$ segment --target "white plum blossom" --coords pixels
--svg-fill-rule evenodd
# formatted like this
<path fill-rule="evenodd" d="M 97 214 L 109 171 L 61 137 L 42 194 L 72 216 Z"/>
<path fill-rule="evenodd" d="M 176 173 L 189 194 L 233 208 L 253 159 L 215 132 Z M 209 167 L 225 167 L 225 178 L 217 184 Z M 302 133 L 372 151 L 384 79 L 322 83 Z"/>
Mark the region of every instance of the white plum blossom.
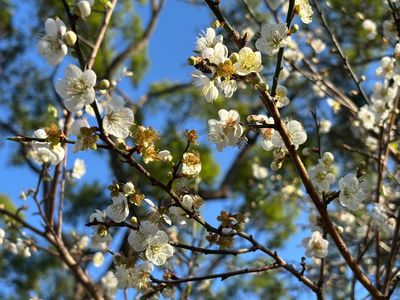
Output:
<path fill-rule="evenodd" d="M 344 177 L 340 178 L 338 183 L 340 192 L 339 197 L 340 204 L 348 208 L 351 210 L 355 210 L 360 208 L 361 204 L 367 196 L 363 189 L 363 185 L 365 183 L 360 183 L 357 177 L 353 174 L 349 174 Z"/>
<path fill-rule="evenodd" d="M 265 150 L 269 151 L 273 149 L 274 147 L 271 140 L 273 135 L 274 135 L 275 129 L 271 128 L 263 128 L 261 129 L 262 139 L 262 146 Z M 261 125 L 266 124 L 264 125 L 270 124 L 270 125 L 274 124 L 274 121 L 272 117 L 267 117 L 262 115 L 258 115 L 259 119 L 256 123 L 256 124 Z"/>
<path fill-rule="evenodd" d="M 71 178 L 79 179 L 86 173 L 86 169 L 84 160 L 80 159 L 76 159 L 74 162 L 74 163 L 71 175 L 73 177 Z"/>
<path fill-rule="evenodd" d="M 173 220 L 178 224 L 182 226 L 186 225 L 187 214 L 181 207 L 175 206 L 171 206 L 168 211 L 172 216 Z M 193 207 L 193 197 L 190 195 L 184 195 L 181 200 L 182 206 L 190 211 Z"/>
<path fill-rule="evenodd" d="M 132 272 L 132 279 L 133 287 L 138 289 L 141 290 L 148 288 L 149 284 L 149 278 L 154 268 L 153 264 L 148 261 L 144 261 L 140 266 L 135 266 L 134 270 Z"/>
<path fill-rule="evenodd" d="M 155 265 L 160 266 L 165 264 L 167 259 L 173 256 L 174 251 L 172 246 L 168 244 L 169 240 L 168 235 L 163 231 L 158 231 L 156 235 L 150 237 L 148 241 L 148 246 L 145 252 L 145 257 Z"/>
<path fill-rule="evenodd" d="M 303 23 L 308 24 L 312 22 L 312 18 L 313 12 L 311 5 L 310 5 L 308 0 L 295 0 L 295 8 L 300 18 Z"/>
<path fill-rule="evenodd" d="M 233 110 L 228 111 L 224 109 L 220 109 L 218 113 L 221 120 L 210 119 L 208 122 L 209 130 L 208 137 L 209 141 L 215 143 L 218 151 L 222 151 L 225 147 L 237 145 L 240 140 L 243 133 L 243 129 L 240 123 L 240 117 L 237 111 Z"/>
<path fill-rule="evenodd" d="M 103 121 L 103 127 L 105 131 L 109 134 L 114 136 L 118 138 L 124 138 L 128 137 L 130 132 L 129 129 L 134 121 L 134 116 L 133 112 L 130 108 L 124 107 L 125 102 L 123 98 L 117 95 L 113 95 L 105 110 L 105 115 Z"/>
<path fill-rule="evenodd" d="M 255 53 L 251 48 L 247 47 L 244 47 L 239 51 L 238 56 L 238 61 L 233 64 L 235 71 L 238 75 L 244 76 L 254 72 L 259 72 L 262 70 L 263 66 L 262 64 L 261 53 L 257 51 Z"/>
<path fill-rule="evenodd" d="M 363 125 L 365 129 L 373 129 L 375 122 L 375 115 L 370 109 L 368 105 L 365 105 L 359 110 L 358 115 L 358 119 L 361 120 Z"/>
<path fill-rule="evenodd" d="M 183 154 L 182 163 L 182 174 L 190 177 L 197 176 L 200 172 L 202 168 L 200 159 L 199 154 L 192 152 L 187 152 Z"/>
<path fill-rule="evenodd" d="M 208 60 L 209 62 L 217 65 L 224 62 L 228 59 L 228 50 L 226 46 L 221 43 L 217 43 L 213 48 L 207 48 L 203 50 L 201 54 L 203 58 Z"/>
<path fill-rule="evenodd" d="M 46 35 L 39 41 L 37 46 L 39 54 L 45 57 L 48 64 L 55 66 L 61 62 L 68 52 L 68 46 L 63 42 L 63 37 L 66 32 L 66 27 L 62 20 L 58 19 L 47 18 L 45 25 Z"/>
<path fill-rule="evenodd" d="M 394 40 L 398 39 L 397 32 L 396 24 L 395 23 L 393 20 L 385 20 L 383 23 L 383 31 L 384 37 L 388 39 L 389 40 Z"/>
<path fill-rule="evenodd" d="M 128 241 L 129 243 L 136 252 L 140 252 L 146 250 L 148 243 L 149 238 L 154 235 L 158 232 L 158 229 L 156 225 L 148 221 L 144 221 L 140 223 L 139 230 L 137 231 L 134 230 L 130 231 L 130 233 L 128 237 Z"/>
<path fill-rule="evenodd" d="M 160 150 L 162 151 L 158 151 L 160 152 L 158 153 L 162 161 L 168 162 L 172 161 L 173 158 L 169 150 Z"/>
<path fill-rule="evenodd" d="M 373 40 L 376 38 L 377 32 L 377 26 L 375 22 L 369 19 L 365 19 L 362 24 L 363 29 L 367 32 L 367 37 L 369 40 Z"/>
<path fill-rule="evenodd" d="M 117 286 L 119 289 L 124 289 L 128 288 L 132 286 L 132 274 L 131 269 L 129 269 L 125 266 L 127 265 L 117 265 L 116 268 L 115 272 L 115 276 L 117 280 L 118 283 Z"/>
<path fill-rule="evenodd" d="M 231 98 L 233 94 L 237 89 L 237 84 L 236 80 L 230 79 L 226 79 L 222 81 L 221 81 L 219 85 L 223 92 L 225 97 L 227 98 Z"/>
<path fill-rule="evenodd" d="M 277 108 L 281 108 L 288 105 L 290 101 L 288 97 L 285 95 L 287 95 L 287 91 L 286 87 L 282 86 L 279 85 L 276 90 L 276 93 L 274 99 L 276 99 L 277 100 L 276 105 Z"/>
<path fill-rule="evenodd" d="M 261 180 L 267 178 L 268 174 L 268 169 L 263 166 L 262 166 L 257 163 L 253 163 L 252 166 L 252 175 L 257 179 Z"/>
<path fill-rule="evenodd" d="M 4 241 L 5 233 L 4 229 L 0 228 L 0 245 L 2 245 Z"/>
<path fill-rule="evenodd" d="M 307 135 L 301 123 L 295 120 L 287 121 L 284 125 L 286 129 L 288 136 L 289 140 L 297 149 L 299 145 L 300 145 L 306 142 L 307 138 Z M 281 137 L 279 132 L 275 130 L 273 134 L 271 139 L 272 145 L 278 148 L 281 148 L 286 149 L 286 147 Z"/>
<path fill-rule="evenodd" d="M 386 79 L 383 83 L 379 82 L 375 83 L 373 90 L 372 96 L 371 97 L 371 101 L 374 102 L 380 100 L 384 101 L 386 104 L 387 102 L 390 107 L 393 105 L 393 101 L 396 96 L 398 90 L 398 86 L 397 85 L 393 86 L 390 86 L 388 81 Z"/>
<path fill-rule="evenodd" d="M 127 194 L 131 194 L 135 193 L 135 189 L 134 184 L 130 181 L 126 183 L 125 183 L 123 187 L 124 193 Z"/>
<path fill-rule="evenodd" d="M 107 298 L 114 299 L 116 291 L 117 291 L 118 284 L 118 280 L 117 279 L 112 271 L 108 271 L 105 276 L 102 277 L 100 281 L 105 290 Z"/>
<path fill-rule="evenodd" d="M 335 176 L 333 173 L 333 164 L 334 156 L 329 152 L 325 152 L 317 165 L 313 166 L 308 169 L 308 173 L 313 184 L 319 192 L 327 192 L 330 190 L 330 186 L 335 182 Z"/>
<path fill-rule="evenodd" d="M 261 30 L 261 38 L 257 40 L 255 44 L 257 49 L 262 52 L 266 54 L 271 56 L 277 54 L 277 53 L 281 47 L 286 47 L 291 39 L 288 34 L 288 30 L 285 24 L 263 24 Z"/>
<path fill-rule="evenodd" d="M 322 135 L 323 134 L 329 133 L 331 128 L 332 124 L 329 120 L 325 119 L 321 119 L 319 123 L 319 131 Z"/>
<path fill-rule="evenodd" d="M 386 56 L 382 58 L 380 62 L 380 66 L 376 69 L 376 75 L 382 77 L 383 77 L 388 80 L 392 79 L 395 75 L 395 58 Z"/>
<path fill-rule="evenodd" d="M 76 119 L 72 124 L 70 130 L 70 134 L 74 135 L 78 138 L 77 139 L 73 148 L 73 152 L 77 152 L 80 150 L 86 149 L 84 140 L 81 133 L 81 128 L 90 128 L 90 126 L 87 121 L 86 119 Z"/>
<path fill-rule="evenodd" d="M 215 81 L 210 79 L 200 71 L 197 70 L 192 73 L 192 77 L 194 81 L 193 84 L 199 89 L 201 93 L 205 98 L 207 102 L 214 102 L 218 97 L 219 93 L 218 89 L 215 84 Z"/>
<path fill-rule="evenodd" d="M 117 197 L 112 197 L 113 204 L 109 205 L 106 210 L 106 214 L 112 221 L 117 222 L 117 223 L 122 222 L 128 217 L 129 213 L 129 208 L 126 196 L 124 194 L 120 193 Z"/>
<path fill-rule="evenodd" d="M 322 52 L 326 49 L 326 45 L 321 39 L 317 38 L 316 39 L 312 39 L 311 44 L 312 49 L 318 54 Z"/>
<path fill-rule="evenodd" d="M 222 43 L 223 41 L 223 36 L 221 35 L 216 35 L 216 33 L 214 29 L 210 27 L 208 28 L 207 28 L 205 33 L 198 38 L 197 37 L 196 47 L 196 51 L 201 52 L 207 48 L 214 48 L 214 46 L 218 43 Z"/>
<path fill-rule="evenodd" d="M 63 147 L 59 143 L 55 145 L 49 142 L 34 141 L 32 144 L 32 151 L 33 149 L 32 155 L 34 159 L 41 163 L 49 163 L 53 165 L 57 165 L 63 160 L 65 155 L 65 151 Z M 34 132 L 34 137 L 37 138 L 44 139 L 48 138 L 48 135 L 44 129 L 39 129 Z"/>
<path fill-rule="evenodd" d="M 104 256 L 102 252 L 96 252 L 93 256 L 93 263 L 95 267 L 99 267 L 103 265 L 104 261 Z"/>
<path fill-rule="evenodd" d="M 328 254 L 328 250 L 329 242 L 325 239 L 324 239 L 319 231 L 314 231 L 312 234 L 311 238 L 307 238 L 303 239 L 302 243 L 306 248 L 306 256 L 308 257 L 325 258 Z"/>
<path fill-rule="evenodd" d="M 77 112 L 82 109 L 85 105 L 89 105 L 95 101 L 95 91 L 94 87 L 96 83 L 97 78 L 95 72 L 91 70 L 85 70 L 84 72 L 78 67 L 71 64 L 66 67 L 64 74 L 65 78 L 59 80 L 56 84 L 55 88 L 57 93 L 65 100 L 64 104 L 67 109 L 71 112 Z"/>

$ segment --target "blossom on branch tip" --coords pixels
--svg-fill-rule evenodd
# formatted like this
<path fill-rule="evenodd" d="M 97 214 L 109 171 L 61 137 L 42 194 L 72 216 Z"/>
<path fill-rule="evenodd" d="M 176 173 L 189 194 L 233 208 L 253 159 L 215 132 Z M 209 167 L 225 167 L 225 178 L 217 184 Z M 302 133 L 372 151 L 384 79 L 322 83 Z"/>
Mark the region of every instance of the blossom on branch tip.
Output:
<path fill-rule="evenodd" d="M 307 238 L 303 239 L 302 243 L 306 248 L 306 256 L 309 257 L 325 258 L 328 254 L 328 248 L 329 242 L 325 239 L 324 239 L 319 231 L 314 231 L 312 234 L 311 238 Z"/>
<path fill-rule="evenodd" d="M 70 64 L 65 70 L 65 78 L 58 81 L 55 86 L 56 91 L 60 97 L 64 99 L 64 104 L 67 109 L 71 112 L 77 112 L 82 109 L 85 105 L 89 105 L 95 101 L 95 91 L 94 86 L 95 86 L 97 77 L 94 71 L 90 70 L 85 70 L 84 72 L 78 67 L 74 65 Z"/>
<path fill-rule="evenodd" d="M 215 80 L 211 80 L 205 75 L 200 71 L 197 70 L 192 73 L 192 77 L 194 81 L 193 84 L 199 89 L 201 93 L 205 98 L 207 102 L 214 102 L 218 97 L 219 93 L 218 89 L 215 84 Z"/>
<path fill-rule="evenodd" d="M 134 121 L 134 116 L 133 112 L 130 108 L 124 107 L 125 100 L 121 96 L 113 95 L 105 110 L 105 116 L 103 120 L 103 127 L 105 131 L 109 134 L 114 136 L 118 138 L 125 138 L 129 136 L 130 132 L 129 128 Z"/>
<path fill-rule="evenodd" d="M 312 18 L 313 12 L 311 5 L 310 5 L 308 0 L 295 0 L 295 11 L 299 16 L 302 22 L 306 24 L 308 24 L 312 22 Z"/>
<path fill-rule="evenodd" d="M 223 41 L 223 36 L 221 35 L 216 35 L 216 33 L 214 29 L 210 27 L 208 28 L 207 28 L 205 33 L 198 38 L 197 37 L 196 47 L 196 51 L 201 52 L 205 50 L 207 48 L 214 48 L 217 43 L 222 43 Z"/>
<path fill-rule="evenodd" d="M 233 110 L 228 111 L 224 109 L 220 109 L 218 113 L 221 120 L 210 119 L 208 122 L 209 129 L 208 136 L 209 141 L 215 143 L 218 151 L 222 151 L 225 147 L 237 145 L 239 142 L 243 133 L 243 128 L 240 124 L 240 117 L 237 111 Z"/>
<path fill-rule="evenodd" d="M 67 54 L 68 50 L 67 46 L 63 40 L 63 37 L 66 32 L 66 27 L 62 20 L 55 18 L 57 19 L 48 18 L 45 23 L 46 35 L 39 41 L 37 46 L 39 54 L 45 57 L 48 64 L 55 66 L 60 63 Z"/>
<path fill-rule="evenodd" d="M 129 213 L 129 208 L 126 196 L 125 195 L 120 193 L 117 197 L 112 197 L 113 204 L 109 205 L 106 210 L 106 214 L 112 221 L 117 222 L 117 223 L 122 222 L 128 217 Z"/>
<path fill-rule="evenodd" d="M 167 259 L 173 256 L 174 251 L 172 246 L 168 244 L 169 240 L 168 235 L 163 231 L 158 231 L 157 234 L 149 238 L 148 242 L 148 246 L 145 252 L 146 258 L 154 264 L 158 266 L 165 264 Z"/>
<path fill-rule="evenodd" d="M 307 135 L 301 123 L 295 120 L 292 120 L 285 123 L 284 124 L 284 125 L 286 129 L 288 138 L 291 144 L 293 144 L 297 149 L 299 145 L 300 145 L 306 142 L 307 138 Z M 276 130 L 275 130 L 272 136 L 271 141 L 272 145 L 278 148 L 281 148 L 286 149 L 286 147 L 282 138 L 281 137 L 280 133 Z"/>
<path fill-rule="evenodd" d="M 33 150 L 32 155 L 34 159 L 41 163 L 49 163 L 53 165 L 57 165 L 64 159 L 65 153 L 63 148 L 60 143 L 55 144 L 50 142 L 46 142 L 32 141 L 32 148 Z M 49 137 L 44 129 L 39 129 L 34 132 L 34 138 L 46 139 Z"/>
<path fill-rule="evenodd" d="M 358 178 L 353 174 L 349 174 L 344 177 L 339 179 L 338 183 L 340 192 L 339 197 L 340 204 L 348 208 L 351 210 L 355 210 L 360 208 L 361 204 L 365 199 L 367 195 L 364 191 L 364 187 L 366 186 L 366 182 L 359 182 Z"/>
<path fill-rule="evenodd" d="M 291 39 L 288 33 L 288 29 L 285 24 L 263 24 L 261 30 L 261 37 L 257 40 L 255 44 L 257 49 L 262 52 L 270 56 L 277 54 L 280 48 L 287 46 Z"/>

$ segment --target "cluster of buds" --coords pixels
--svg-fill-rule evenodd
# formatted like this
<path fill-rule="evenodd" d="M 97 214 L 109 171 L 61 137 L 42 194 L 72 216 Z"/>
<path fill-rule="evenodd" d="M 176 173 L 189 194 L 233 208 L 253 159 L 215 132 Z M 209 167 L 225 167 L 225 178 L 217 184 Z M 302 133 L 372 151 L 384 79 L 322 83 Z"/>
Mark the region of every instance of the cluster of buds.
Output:
<path fill-rule="evenodd" d="M 109 187 L 108 185 L 108 189 L 111 193 L 112 198 L 113 197 L 117 197 L 120 193 L 123 193 L 127 198 L 128 202 L 133 204 L 136 206 L 140 206 L 143 201 L 145 197 L 145 195 L 135 190 L 133 183 L 129 181 L 130 182 L 128 182 L 124 184 L 114 182 Z"/>

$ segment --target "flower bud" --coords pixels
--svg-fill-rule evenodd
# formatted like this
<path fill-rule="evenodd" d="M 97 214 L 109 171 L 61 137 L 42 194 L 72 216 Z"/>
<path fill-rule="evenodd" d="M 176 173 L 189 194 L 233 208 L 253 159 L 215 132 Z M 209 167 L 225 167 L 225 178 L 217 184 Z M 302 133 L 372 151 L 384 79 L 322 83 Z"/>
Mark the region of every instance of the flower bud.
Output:
<path fill-rule="evenodd" d="M 99 83 L 99 87 L 101 90 L 105 90 L 109 89 L 110 85 L 110 84 L 109 80 L 105 79 L 102 79 Z"/>
<path fill-rule="evenodd" d="M 294 33 L 298 32 L 299 28 L 300 27 L 296 24 L 295 24 L 291 26 L 290 29 L 290 33 L 294 34 Z"/>
<path fill-rule="evenodd" d="M 70 30 L 71 31 L 67 31 L 63 36 L 63 39 L 67 46 L 72 47 L 74 46 L 77 40 L 77 36 L 76 33 Z"/>
<path fill-rule="evenodd" d="M 233 53 L 229 56 L 229 58 L 232 62 L 232 64 L 233 64 L 239 61 L 239 54 L 235 52 Z"/>
<path fill-rule="evenodd" d="M 326 152 L 324 153 L 323 153 L 322 157 L 322 161 L 324 164 L 328 166 L 332 164 L 334 160 L 334 157 L 332 153 L 330 152 Z"/>
<path fill-rule="evenodd" d="M 79 15 L 79 16 L 83 18 L 88 17 L 91 13 L 91 7 L 89 2 L 84 0 L 83 1 L 79 1 L 77 4 Z"/>
<path fill-rule="evenodd" d="M 135 188 L 132 182 L 130 181 L 126 183 L 125 183 L 123 188 L 124 192 L 124 193 L 129 194 L 131 194 L 135 192 Z"/>

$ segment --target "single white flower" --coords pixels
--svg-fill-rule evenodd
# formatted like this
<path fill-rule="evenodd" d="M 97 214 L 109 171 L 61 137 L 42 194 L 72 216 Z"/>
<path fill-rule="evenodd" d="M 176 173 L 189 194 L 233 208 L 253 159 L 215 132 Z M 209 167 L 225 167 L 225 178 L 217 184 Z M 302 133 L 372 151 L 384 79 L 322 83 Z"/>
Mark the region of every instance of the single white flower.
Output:
<path fill-rule="evenodd" d="M 130 181 L 126 183 L 125 182 L 123 189 L 125 194 L 131 194 L 135 193 L 135 188 L 132 182 Z"/>
<path fill-rule="evenodd" d="M 201 163 L 200 159 L 199 154 L 191 152 L 187 152 L 183 154 L 182 165 L 182 171 L 183 175 L 185 175 L 191 177 L 195 176 L 199 174 L 201 170 Z"/>
<path fill-rule="evenodd" d="M 263 166 L 260 165 L 256 163 L 253 163 L 252 166 L 252 173 L 255 178 L 260 180 L 265 179 L 268 175 L 268 169 Z"/>
<path fill-rule="evenodd" d="M 230 79 L 226 79 L 222 81 L 221 81 L 219 85 L 223 92 L 226 98 L 231 98 L 233 94 L 237 89 L 237 84 L 236 80 Z"/>
<path fill-rule="evenodd" d="M 174 251 L 172 246 L 167 243 L 169 242 L 168 235 L 163 231 L 158 231 L 156 235 L 151 237 L 148 241 L 148 246 L 145 252 L 145 257 L 155 265 L 159 266 L 165 264 L 167 259 L 173 256 Z"/>
<path fill-rule="evenodd" d="M 301 123 L 295 120 L 291 120 L 291 121 L 285 123 L 284 125 L 286 129 L 288 136 L 289 140 L 297 149 L 299 145 L 300 145 L 306 142 L 307 138 L 307 135 Z M 279 132 L 275 130 L 272 136 L 271 141 L 274 147 L 281 148 L 286 149 L 286 147 L 281 137 Z"/>
<path fill-rule="evenodd" d="M 39 41 L 37 46 L 39 54 L 45 57 L 48 64 L 54 66 L 60 63 L 67 54 L 68 49 L 67 45 L 63 42 L 63 37 L 66 32 L 66 27 L 62 20 L 56 19 L 48 18 L 45 23 L 46 35 Z"/>
<path fill-rule="evenodd" d="M 288 97 L 287 96 L 287 89 L 283 86 L 278 85 L 274 99 L 276 99 L 277 100 L 276 105 L 276 107 L 281 108 L 288 105 L 290 101 Z"/>
<path fill-rule="evenodd" d="M 239 122 L 240 122 L 240 117 L 237 111 L 233 110 L 228 111 L 224 109 L 220 109 L 218 113 L 220 118 L 220 121 L 211 118 L 208 122 L 209 130 L 208 137 L 210 141 L 216 144 L 218 151 L 222 151 L 225 147 L 229 146 L 233 146 L 237 145 L 240 140 L 243 133 L 243 129 Z"/>
<path fill-rule="evenodd" d="M 321 39 L 317 38 L 318 39 L 313 39 L 311 42 L 311 46 L 316 53 L 318 54 L 322 52 L 326 49 L 326 45 Z"/>
<path fill-rule="evenodd" d="M 157 233 L 158 229 L 156 225 L 148 221 L 144 221 L 140 223 L 139 230 L 137 231 L 135 230 L 131 230 L 128 237 L 128 241 L 129 243 L 136 252 L 140 252 L 146 250 L 148 243 L 149 238 Z"/>
<path fill-rule="evenodd" d="M 395 59 L 392 57 L 391 57 L 385 56 L 387 57 L 383 57 L 380 62 L 380 66 L 376 69 L 376 75 L 382 77 L 383 77 L 388 80 L 392 79 L 395 75 Z"/>
<path fill-rule="evenodd" d="M 115 276 L 118 282 L 117 287 L 120 289 L 125 289 L 130 287 L 133 285 L 132 278 L 132 272 L 131 274 L 130 269 L 127 268 L 126 265 L 117 265 L 116 268 L 115 272 Z"/>
<path fill-rule="evenodd" d="M 192 73 L 192 77 L 194 81 L 193 84 L 199 89 L 201 93 L 205 98 L 207 102 L 211 102 L 215 101 L 218 97 L 219 93 L 218 89 L 215 84 L 215 81 L 210 79 L 200 71 L 197 70 Z"/>
<path fill-rule="evenodd" d="M 261 129 L 262 139 L 262 146 L 265 150 L 269 151 L 273 149 L 274 145 L 273 145 L 271 140 L 275 132 L 275 129 L 271 128 L 263 128 Z M 257 122 L 255 123 L 261 125 L 264 124 L 274 124 L 274 121 L 272 117 L 267 118 L 269 117 L 259 115 L 263 117 L 263 121 L 261 122 Z"/>
<path fill-rule="evenodd" d="M 339 179 L 338 183 L 340 192 L 339 196 L 339 200 L 342 205 L 350 209 L 350 210 L 354 210 L 358 209 L 366 197 L 366 195 L 357 177 L 353 174 L 348 174 L 343 178 Z"/>
<path fill-rule="evenodd" d="M 159 151 L 159 153 L 158 153 L 161 159 L 162 160 L 166 162 L 168 162 L 172 161 L 173 158 L 169 150 L 161 150 L 163 151 Z"/>
<path fill-rule="evenodd" d="M 329 133 L 331 128 L 332 124 L 329 120 L 325 119 L 321 119 L 319 123 L 319 131 L 322 135 L 323 134 Z"/>
<path fill-rule="evenodd" d="M 201 54 L 203 58 L 208 60 L 209 62 L 214 64 L 217 65 L 224 62 L 228 59 L 228 50 L 226 46 L 221 43 L 217 43 L 213 48 L 207 48 L 202 51 Z"/>
<path fill-rule="evenodd" d="M 2 245 L 4 241 L 5 233 L 5 232 L 1 227 L 0 230 L 0 245 Z"/>
<path fill-rule="evenodd" d="M 77 243 L 77 247 L 81 250 L 86 249 L 88 247 L 90 240 L 88 236 L 86 235 L 85 235 L 81 237 Z"/>
<path fill-rule="evenodd" d="M 117 197 L 112 197 L 113 204 L 112 204 L 107 207 L 106 212 L 107 216 L 111 218 L 114 222 L 118 222 L 116 223 L 122 222 L 128 217 L 129 213 L 129 208 L 126 196 L 124 194 L 120 193 Z"/>
<path fill-rule="evenodd" d="M 133 111 L 129 108 L 123 106 L 125 102 L 123 98 L 117 95 L 113 95 L 110 102 L 106 108 L 105 116 L 103 120 L 103 127 L 106 132 L 118 138 L 124 138 L 128 137 L 130 132 L 129 129 L 134 121 L 134 116 Z"/>
<path fill-rule="evenodd" d="M 371 111 L 369 106 L 367 105 L 365 105 L 359 110 L 358 115 L 358 119 L 361 120 L 363 125 L 365 129 L 372 129 L 374 128 L 375 120 L 375 114 Z"/>
<path fill-rule="evenodd" d="M 99 267 L 103 265 L 104 261 L 104 256 L 102 252 L 96 252 L 93 256 L 93 263 L 95 267 Z"/>
<path fill-rule="evenodd" d="M 325 239 L 324 239 L 319 231 L 314 231 L 312 234 L 311 238 L 307 238 L 303 239 L 303 244 L 306 248 L 306 256 L 308 257 L 325 258 L 328 254 L 328 248 L 329 242 Z"/>
<path fill-rule="evenodd" d="M 106 292 L 107 297 L 111 299 L 113 299 L 115 298 L 115 294 L 117 290 L 118 286 L 118 281 L 116 277 L 112 271 L 108 271 L 105 276 L 102 277 L 100 281 Z"/>
<path fill-rule="evenodd" d="M 86 169 L 84 160 L 80 159 L 76 159 L 74 162 L 74 164 L 71 176 L 76 179 L 80 179 L 86 172 Z"/>
<path fill-rule="evenodd" d="M 303 23 L 308 24 L 312 22 L 312 18 L 313 12 L 311 5 L 310 5 L 308 0 L 296 0 L 295 3 L 295 8 L 297 11 L 297 12 Z"/>
<path fill-rule="evenodd" d="M 223 36 L 221 35 L 216 35 L 215 29 L 211 28 L 207 28 L 205 33 L 198 38 L 197 37 L 196 47 L 196 51 L 201 52 L 207 48 L 212 48 L 218 43 L 222 43 L 223 41 Z"/>
<path fill-rule="evenodd" d="M 256 41 L 255 45 L 258 50 L 270 56 L 277 54 L 280 48 L 287 46 L 291 38 L 288 34 L 288 30 L 285 24 L 263 24 L 261 30 L 261 38 Z"/>
<path fill-rule="evenodd" d="M 131 273 L 132 273 L 132 277 L 133 287 L 139 289 L 139 290 L 143 290 L 149 287 L 150 283 L 149 278 L 154 268 L 153 264 L 148 261 L 144 261 L 141 266 L 136 266 Z"/>
<path fill-rule="evenodd" d="M 263 66 L 262 64 L 261 53 L 257 51 L 255 53 L 251 48 L 247 47 L 244 47 L 239 51 L 238 56 L 238 61 L 234 63 L 233 68 L 234 66 L 235 72 L 239 75 L 244 76 L 254 72 L 259 72 L 262 70 Z"/>
<path fill-rule="evenodd" d="M 85 70 L 84 72 L 78 67 L 74 65 L 70 64 L 65 70 L 65 78 L 59 80 L 56 84 L 55 88 L 57 93 L 65 100 L 64 104 L 67 109 L 71 112 L 77 112 L 82 109 L 86 105 L 88 105 L 94 102 L 95 98 L 95 91 L 94 87 L 96 83 L 96 75 L 94 71 L 90 70 Z"/>
<path fill-rule="evenodd" d="M 398 87 L 397 85 L 391 86 L 390 86 L 388 81 L 386 79 L 383 83 L 379 82 L 375 83 L 373 90 L 373 92 L 371 98 L 371 102 L 375 102 L 376 101 L 381 100 L 391 106 L 393 105 L 393 101 L 397 95 Z"/>
<path fill-rule="evenodd" d="M 335 181 L 335 176 L 332 172 L 331 168 L 323 164 L 318 164 L 309 168 L 308 173 L 313 184 L 319 192 L 326 192 L 330 191 L 330 187 Z"/>
<path fill-rule="evenodd" d="M 53 165 L 57 165 L 64 159 L 65 153 L 63 147 L 59 144 L 54 145 L 49 142 L 45 142 L 33 141 L 32 146 L 33 151 L 32 154 L 34 159 L 41 163 L 49 163 Z M 44 129 L 39 129 L 34 132 L 34 137 L 37 138 L 46 139 L 48 136 Z"/>
<path fill-rule="evenodd" d="M 180 207 L 176 206 L 172 206 L 170 207 L 169 208 L 169 212 L 176 223 L 182 226 L 186 226 L 186 220 L 188 216 L 186 212 Z M 193 207 L 193 197 L 190 195 L 184 195 L 181 200 L 182 206 L 190 211 Z"/>
<path fill-rule="evenodd" d="M 369 19 L 365 19 L 362 24 L 363 29 L 367 32 L 367 38 L 370 40 L 372 40 L 376 38 L 377 32 L 377 26 L 375 22 Z"/>

